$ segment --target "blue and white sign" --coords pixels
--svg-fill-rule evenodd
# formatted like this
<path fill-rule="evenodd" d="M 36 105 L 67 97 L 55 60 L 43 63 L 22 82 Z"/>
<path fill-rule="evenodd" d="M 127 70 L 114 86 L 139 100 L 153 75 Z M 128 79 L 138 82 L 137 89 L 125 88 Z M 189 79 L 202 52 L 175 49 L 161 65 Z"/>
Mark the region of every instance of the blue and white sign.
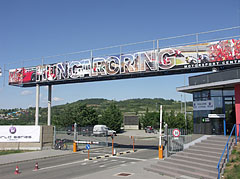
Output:
<path fill-rule="evenodd" d="M 212 100 L 209 100 L 205 101 L 193 101 L 193 109 L 194 111 L 205 110 L 214 110 L 214 101 Z"/>
<path fill-rule="evenodd" d="M 90 148 L 90 144 L 87 144 L 86 147 L 87 150 L 91 149 Z"/>

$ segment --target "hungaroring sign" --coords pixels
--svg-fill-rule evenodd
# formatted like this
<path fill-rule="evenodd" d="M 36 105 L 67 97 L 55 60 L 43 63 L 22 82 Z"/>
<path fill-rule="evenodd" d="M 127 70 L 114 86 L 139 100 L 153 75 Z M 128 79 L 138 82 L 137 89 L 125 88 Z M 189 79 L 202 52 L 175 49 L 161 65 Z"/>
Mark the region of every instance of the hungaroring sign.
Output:
<path fill-rule="evenodd" d="M 240 40 L 231 39 L 231 40 L 218 41 L 193 45 L 184 46 L 173 48 L 166 48 L 157 50 L 144 51 L 128 54 L 124 54 L 88 59 L 82 59 L 71 61 L 60 62 L 58 63 L 32 67 L 25 67 L 9 70 L 9 85 L 13 85 L 27 87 L 35 86 L 37 84 L 42 85 L 74 83 L 108 80 L 154 76 L 177 74 L 205 71 L 210 71 L 214 68 L 225 69 L 240 66 Z"/>

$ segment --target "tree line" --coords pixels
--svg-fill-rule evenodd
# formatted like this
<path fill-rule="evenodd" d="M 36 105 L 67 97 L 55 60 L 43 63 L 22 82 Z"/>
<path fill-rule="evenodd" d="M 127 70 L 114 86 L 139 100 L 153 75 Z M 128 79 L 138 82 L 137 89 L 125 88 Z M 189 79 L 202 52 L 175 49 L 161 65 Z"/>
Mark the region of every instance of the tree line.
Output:
<path fill-rule="evenodd" d="M 89 106 L 85 104 L 78 103 L 74 103 L 62 106 L 57 106 L 52 108 L 52 125 L 59 127 L 67 127 L 71 126 L 75 123 L 82 127 L 89 126 L 93 126 L 97 124 L 101 124 L 105 125 L 114 130 L 118 132 L 120 131 L 123 124 L 123 113 L 120 109 L 119 106 L 112 102 L 103 110 L 97 111 L 93 106 Z M 186 128 L 192 130 L 193 127 L 192 116 L 187 115 L 187 127 L 185 124 L 185 118 L 183 113 L 178 112 L 171 110 L 171 112 L 167 112 L 166 110 L 163 110 L 163 122 L 168 124 L 169 128 Z M 157 129 L 159 128 L 159 112 L 155 112 L 153 111 L 149 112 L 148 107 L 145 113 L 139 114 L 140 121 L 139 125 L 142 129 L 147 126 L 151 126 Z M 20 116 L 18 120 L 0 120 L 0 125 L 33 125 L 35 117 L 35 109 L 31 108 L 28 112 Z M 47 108 L 40 108 L 40 114 L 39 123 L 45 125 L 47 122 Z"/>

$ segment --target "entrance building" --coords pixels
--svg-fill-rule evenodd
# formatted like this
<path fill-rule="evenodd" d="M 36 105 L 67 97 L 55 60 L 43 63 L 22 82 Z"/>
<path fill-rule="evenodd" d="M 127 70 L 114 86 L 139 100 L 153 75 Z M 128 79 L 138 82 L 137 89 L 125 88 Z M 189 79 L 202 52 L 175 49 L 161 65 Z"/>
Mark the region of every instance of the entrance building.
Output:
<path fill-rule="evenodd" d="M 225 135 L 230 134 L 232 128 L 234 124 L 237 124 L 237 134 L 239 134 L 240 114 L 240 68 L 231 69 L 219 72 L 215 72 L 206 74 L 189 77 L 189 85 L 187 86 L 177 88 L 177 91 L 182 92 L 189 93 L 193 94 L 193 115 L 194 129 L 194 133 L 198 134 L 221 135 Z"/>

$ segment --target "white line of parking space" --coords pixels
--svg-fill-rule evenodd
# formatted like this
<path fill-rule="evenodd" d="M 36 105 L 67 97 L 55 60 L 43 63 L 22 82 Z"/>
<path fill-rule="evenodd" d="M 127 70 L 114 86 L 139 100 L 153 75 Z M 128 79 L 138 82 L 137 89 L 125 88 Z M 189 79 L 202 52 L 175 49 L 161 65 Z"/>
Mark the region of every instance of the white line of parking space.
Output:
<path fill-rule="evenodd" d="M 143 161 L 147 161 L 145 159 L 141 159 L 137 158 L 126 157 L 114 156 L 114 158 L 125 159 L 132 160 Z"/>
<path fill-rule="evenodd" d="M 59 167 L 68 166 L 66 165 L 71 165 L 84 162 L 84 160 L 79 160 L 81 161 L 78 161 L 67 163 L 62 164 L 58 165 L 56 165 L 48 167 L 37 169 L 40 170 L 46 170 L 55 168 Z M 36 171 L 38 170 L 34 170 L 32 171 Z"/>

